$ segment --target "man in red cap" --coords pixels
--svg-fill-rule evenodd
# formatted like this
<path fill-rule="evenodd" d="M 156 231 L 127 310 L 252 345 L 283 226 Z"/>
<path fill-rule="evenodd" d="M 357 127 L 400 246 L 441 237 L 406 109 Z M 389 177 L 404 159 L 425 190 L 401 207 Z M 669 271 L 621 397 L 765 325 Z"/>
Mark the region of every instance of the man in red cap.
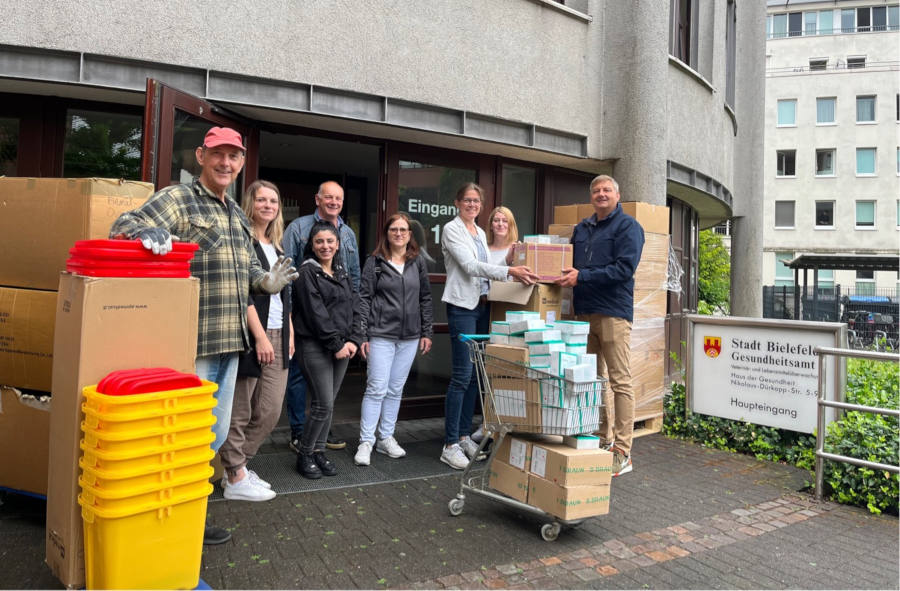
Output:
<path fill-rule="evenodd" d="M 140 239 L 145 248 L 161 256 L 171 251 L 173 238 L 197 243 L 199 248 L 191 262 L 191 274 L 200 279 L 198 343 L 196 367 L 198 376 L 218 384 L 217 405 L 214 410 L 217 421 L 213 428 L 216 438 L 212 446 L 215 451 L 224 443 L 229 429 L 239 353 L 249 349 L 247 307 L 250 292 L 277 294 L 298 275 L 289 258 L 280 257 L 268 272 L 263 269 L 252 246 L 250 223 L 227 191 L 243 168 L 246 150 L 240 134 L 231 128 L 212 127 L 195 153 L 202 172 L 191 183 L 169 186 L 157 192 L 139 208 L 121 215 L 111 227 L 110 237 Z M 205 544 L 225 543 L 232 536 L 227 530 L 207 524 L 204 539 Z"/>

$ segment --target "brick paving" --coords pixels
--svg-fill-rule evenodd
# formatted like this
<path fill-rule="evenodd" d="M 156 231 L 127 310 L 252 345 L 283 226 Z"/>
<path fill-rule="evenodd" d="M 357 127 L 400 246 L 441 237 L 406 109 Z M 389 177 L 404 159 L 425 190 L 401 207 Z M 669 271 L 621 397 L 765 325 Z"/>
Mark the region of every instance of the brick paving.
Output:
<path fill-rule="evenodd" d="M 802 489 L 811 478 L 805 471 L 653 435 L 635 440 L 635 472 L 613 480 L 611 513 L 562 531 L 556 542 L 544 542 L 538 534 L 543 521 L 482 497 L 468 494 L 462 515 L 450 517 L 446 503 L 459 491 L 459 478 L 452 475 L 337 489 L 279 495 L 268 503 L 217 501 L 209 504 L 211 522 L 232 527 L 233 539 L 224 545 L 204 548 L 201 576 L 213 589 L 359 588 L 364 589 L 608 589 L 833 588 L 898 589 L 898 523 L 896 517 L 870 515 L 865 510 L 816 501 Z M 60 588 L 43 562 L 43 507 L 41 502 L 8 494 L 0 508 L 0 588 Z M 415 430 L 405 424 L 404 436 L 408 442 Z M 431 425 L 422 437 L 433 437 Z"/>

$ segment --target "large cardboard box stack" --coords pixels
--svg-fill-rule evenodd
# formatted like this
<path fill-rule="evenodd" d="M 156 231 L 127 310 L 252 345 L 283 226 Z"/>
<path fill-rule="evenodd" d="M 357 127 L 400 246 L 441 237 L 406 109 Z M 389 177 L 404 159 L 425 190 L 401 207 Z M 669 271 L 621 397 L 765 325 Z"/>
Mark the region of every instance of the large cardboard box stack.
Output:
<path fill-rule="evenodd" d="M 81 511 L 77 502 L 82 412 L 82 388 L 97 383 L 111 371 L 151 367 L 168 367 L 185 372 L 193 372 L 197 343 L 199 279 L 96 278 L 62 274 L 55 315 L 52 411 L 50 415 L 50 429 L 53 439 L 49 460 L 46 529 L 46 560 L 54 574 L 65 586 L 84 586 L 84 553 Z"/>
<path fill-rule="evenodd" d="M 640 263 L 635 273 L 634 302 L 634 317 L 631 341 L 631 362 L 633 386 L 635 391 L 635 421 L 662 415 L 666 358 L 665 328 L 668 294 L 666 287 L 669 247 L 669 211 L 667 207 L 638 202 L 621 202 L 623 211 L 637 220 L 644 230 L 645 242 Z M 548 233 L 571 236 L 575 224 L 594 213 L 593 205 L 588 204 L 573 206 L 558 206 L 554 208 L 554 223 L 550 225 Z M 571 289 L 562 289 L 560 312 L 562 318 L 567 319 L 575 317 Z"/>
<path fill-rule="evenodd" d="M 123 212 L 137 207 L 152 194 L 153 186 L 147 183 L 102 179 L 13 178 L 2 177 L 0 181 L 0 274 L 0 385 L 26 391 L 25 400 L 34 400 L 29 394 L 46 397 L 51 391 L 54 321 L 60 272 L 64 270 L 69 250 L 77 240 L 107 238 L 112 222 Z M 0 486 L 38 494 L 46 494 L 47 444 L 49 437 L 47 414 L 49 402 L 44 401 L 44 415 L 31 413 L 26 425 L 13 425 L 0 431 Z M 11 421 L 16 404 L 0 409 L 0 420 Z M 12 401 L 12 389 L 3 394 Z M 19 413 L 15 417 L 24 421 L 25 414 Z"/>
<path fill-rule="evenodd" d="M 558 442 L 560 438 L 546 437 L 535 437 L 529 438 L 506 436 L 491 465 L 490 486 L 518 500 L 525 502 L 561 519 L 570 520 L 605 514 L 609 512 L 612 454 L 606 450 L 596 449 L 575 449 Z M 523 491 L 523 485 L 527 480 L 527 489 Z"/>

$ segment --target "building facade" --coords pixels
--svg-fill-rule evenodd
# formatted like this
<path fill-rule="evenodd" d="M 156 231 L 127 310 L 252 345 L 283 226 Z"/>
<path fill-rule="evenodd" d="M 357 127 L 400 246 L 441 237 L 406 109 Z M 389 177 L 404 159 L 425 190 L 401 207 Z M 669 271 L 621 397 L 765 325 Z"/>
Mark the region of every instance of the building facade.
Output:
<path fill-rule="evenodd" d="M 362 250 L 371 251 L 381 220 L 394 211 L 409 211 L 430 260 L 436 302 L 443 286 L 439 231 L 453 216 L 452 195 L 462 182 L 475 179 L 487 190 L 486 212 L 502 202 L 515 212 L 521 233 L 544 232 L 556 205 L 587 202 L 589 179 L 603 172 L 617 177 L 624 200 L 671 206 L 672 245 L 685 270 L 682 293 L 669 296 L 670 347 L 680 350 L 682 314 L 696 309 L 697 237 L 699 229 L 732 219 L 734 247 L 733 313 L 760 316 L 761 253 L 764 6 L 750 0 L 668 0 L 649 4 L 614 0 L 436 0 L 413 5 L 395 0 L 332 1 L 271 4 L 256 0 L 215 6 L 183 1 L 52 3 L 25 0 L 6 7 L 0 38 L 0 166 L 5 174 L 24 176 L 131 176 L 164 186 L 192 175 L 192 151 L 210 123 L 233 125 L 247 136 L 250 149 L 242 185 L 257 177 L 277 182 L 285 198 L 287 218 L 311 211 L 316 184 L 333 177 L 346 187 L 345 217 L 358 233 Z M 416 362 L 413 379 L 425 396 L 449 355 L 444 333 L 431 356 Z M 435 307 L 439 335 L 446 320 L 442 304 Z"/>
<path fill-rule="evenodd" d="M 782 263 L 800 254 L 900 254 L 900 135 L 900 6 L 896 3 L 855 0 L 829 1 L 794 0 L 789 2 L 769 0 L 767 9 L 765 195 L 763 278 L 766 285 L 793 285 L 793 272 Z M 822 270 L 818 272 L 819 287 L 841 286 L 844 293 L 898 296 L 898 274 L 891 271 Z"/>

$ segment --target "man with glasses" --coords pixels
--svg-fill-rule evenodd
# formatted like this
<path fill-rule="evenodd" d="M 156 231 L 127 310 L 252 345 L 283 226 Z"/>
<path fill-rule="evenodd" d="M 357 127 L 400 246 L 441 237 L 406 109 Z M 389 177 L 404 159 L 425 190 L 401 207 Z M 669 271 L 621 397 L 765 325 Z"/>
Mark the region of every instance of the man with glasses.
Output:
<path fill-rule="evenodd" d="M 121 215 L 111 227 L 110 237 L 140 239 L 143 247 L 162 257 L 171 251 L 173 239 L 197 243 L 199 247 L 191 262 L 191 275 L 200 278 L 198 341 L 196 364 L 197 375 L 217 384 L 213 449 L 218 450 L 225 440 L 229 429 L 239 354 L 249 348 L 247 309 L 250 292 L 277 294 L 298 275 L 289 258 L 280 257 L 268 272 L 263 269 L 252 246 L 249 223 L 239 206 L 228 193 L 229 187 L 235 182 L 245 162 L 245 149 L 240 133 L 230 128 L 214 127 L 206 134 L 203 144 L 194 151 L 201 173 L 190 183 L 169 186 L 157 192 L 139 208 Z M 203 544 L 220 544 L 230 540 L 231 534 L 222 528 L 206 525 Z"/>
<path fill-rule="evenodd" d="M 303 253 L 312 226 L 318 221 L 327 221 L 338 229 L 340 241 L 340 261 L 350 276 L 353 289 L 358 292 L 360 285 L 360 265 L 356 235 L 340 216 L 343 207 L 344 191 L 336 181 L 326 181 L 320 185 L 315 196 L 316 209 L 312 214 L 298 218 L 291 222 L 285 231 L 283 239 L 284 253 L 298 262 L 302 261 Z M 291 433 L 290 448 L 298 453 L 305 419 L 306 403 L 306 382 L 300 365 L 299 352 L 296 352 L 290 366 L 286 397 Z M 343 449 L 346 445 L 346 441 L 338 439 L 329 433 L 325 445 L 330 449 Z"/>

